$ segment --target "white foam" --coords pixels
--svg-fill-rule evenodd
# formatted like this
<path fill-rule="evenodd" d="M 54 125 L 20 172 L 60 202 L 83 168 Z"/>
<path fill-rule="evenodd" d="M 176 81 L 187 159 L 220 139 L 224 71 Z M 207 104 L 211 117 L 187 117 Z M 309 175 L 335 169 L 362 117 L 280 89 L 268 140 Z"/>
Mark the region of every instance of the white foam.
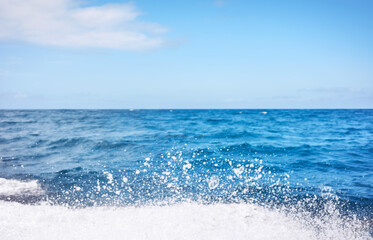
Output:
<path fill-rule="evenodd" d="M 349 228 L 339 226 L 338 222 L 333 226 L 328 223 L 322 223 L 316 230 L 299 219 L 288 215 L 278 210 L 269 209 L 251 204 L 223 204 L 203 205 L 195 203 L 185 203 L 167 206 L 124 207 L 120 208 L 108 207 L 90 207 L 82 209 L 73 209 L 60 206 L 40 205 L 24 205 L 13 202 L 0 202 L 0 236 L 4 239 L 35 239 L 39 240 L 50 239 L 112 239 L 134 239 L 138 240 L 147 239 L 201 239 L 208 240 L 233 239 L 237 240 L 242 239 L 284 239 L 288 240 L 295 239 L 340 239 L 371 239 L 367 233 L 361 233 L 353 227 Z"/>
<path fill-rule="evenodd" d="M 0 178 L 0 196 L 39 196 L 44 194 L 44 191 L 36 180 L 26 181 L 21 181 L 12 179 L 8 179 Z"/>

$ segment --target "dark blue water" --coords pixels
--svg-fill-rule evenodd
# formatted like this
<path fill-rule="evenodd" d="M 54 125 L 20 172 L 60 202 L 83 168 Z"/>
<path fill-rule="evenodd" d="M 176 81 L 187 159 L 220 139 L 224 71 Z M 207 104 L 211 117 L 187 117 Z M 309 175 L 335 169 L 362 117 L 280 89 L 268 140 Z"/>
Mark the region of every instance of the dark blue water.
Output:
<path fill-rule="evenodd" d="M 140 206 L 152 204 L 169 204 L 188 201 L 204 203 L 235 203 L 250 202 L 272 208 L 298 206 L 316 214 L 322 210 L 325 202 L 332 201 L 344 215 L 354 214 L 371 222 L 373 205 L 373 110 L 132 110 L 1 110 L 0 115 L 0 179 L 26 181 L 37 180 L 42 190 L 35 194 L 22 190 L 24 194 L 0 192 L 0 200 L 32 204 L 47 200 L 49 204 L 79 207 L 96 206 Z"/>

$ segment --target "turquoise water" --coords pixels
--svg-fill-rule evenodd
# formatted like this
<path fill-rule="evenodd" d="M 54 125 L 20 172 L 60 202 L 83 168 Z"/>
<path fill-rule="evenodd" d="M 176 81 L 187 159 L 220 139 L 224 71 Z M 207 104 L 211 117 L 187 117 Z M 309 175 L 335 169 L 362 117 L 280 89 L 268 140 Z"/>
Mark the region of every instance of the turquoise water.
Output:
<path fill-rule="evenodd" d="M 237 208 L 257 207 L 261 209 L 259 215 L 252 209 L 253 215 L 276 219 L 273 214 L 283 214 L 284 220 L 305 219 L 298 231 L 310 231 L 310 239 L 367 239 L 371 237 L 373 212 L 373 110 L 28 110 L 1 110 L 0 115 L 0 206 L 33 209 L 41 206 L 48 207 L 52 212 L 63 207 L 67 211 L 92 211 L 103 208 L 126 210 L 155 208 L 159 210 L 166 209 L 192 209 L 197 206 L 201 208 L 197 212 L 220 206 L 224 212 Z M 201 224 L 198 220 L 179 222 L 193 228 Z M 166 215 L 159 221 L 166 222 L 171 218 Z M 237 216 L 237 224 L 244 224 Z M 18 219 L 8 216 L 10 222 Z M 18 239 L 4 230 L 11 238 Z M 136 219 L 139 214 L 129 215 Z"/>

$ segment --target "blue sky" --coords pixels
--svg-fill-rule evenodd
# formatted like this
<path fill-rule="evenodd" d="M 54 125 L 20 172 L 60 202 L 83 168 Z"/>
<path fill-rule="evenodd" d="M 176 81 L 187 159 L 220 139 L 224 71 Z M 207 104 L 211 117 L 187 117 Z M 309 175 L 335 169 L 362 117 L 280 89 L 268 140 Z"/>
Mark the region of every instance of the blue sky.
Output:
<path fill-rule="evenodd" d="M 358 0 L 267 1 L 209 0 L 173 1 L 159 0 L 109 1 L 87 0 L 83 1 L 61 0 L 16 0 L 12 1 L 0 1 L 0 108 L 196 108 L 373 108 L 373 13 L 373 2 Z"/>

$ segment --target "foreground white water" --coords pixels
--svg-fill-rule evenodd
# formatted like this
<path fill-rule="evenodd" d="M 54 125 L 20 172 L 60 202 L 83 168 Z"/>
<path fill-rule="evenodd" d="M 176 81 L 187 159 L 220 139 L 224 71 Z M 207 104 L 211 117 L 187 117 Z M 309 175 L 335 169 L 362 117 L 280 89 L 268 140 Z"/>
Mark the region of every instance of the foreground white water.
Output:
<path fill-rule="evenodd" d="M 331 216 L 327 219 L 312 219 L 305 216 L 303 219 L 295 216 L 287 215 L 281 211 L 268 209 L 252 204 L 222 204 L 202 205 L 195 203 L 187 203 L 165 206 L 126 207 L 119 208 L 109 207 L 92 207 L 81 209 L 72 209 L 61 206 L 39 205 L 25 205 L 13 202 L 0 201 L 0 233 L 1 239 L 11 240 L 16 239 L 35 239 L 39 240 L 50 239 L 172 239 L 290 239 L 371 239 L 368 233 L 361 230 L 358 222 L 352 222 L 348 224 L 343 224 L 340 219 Z"/>

